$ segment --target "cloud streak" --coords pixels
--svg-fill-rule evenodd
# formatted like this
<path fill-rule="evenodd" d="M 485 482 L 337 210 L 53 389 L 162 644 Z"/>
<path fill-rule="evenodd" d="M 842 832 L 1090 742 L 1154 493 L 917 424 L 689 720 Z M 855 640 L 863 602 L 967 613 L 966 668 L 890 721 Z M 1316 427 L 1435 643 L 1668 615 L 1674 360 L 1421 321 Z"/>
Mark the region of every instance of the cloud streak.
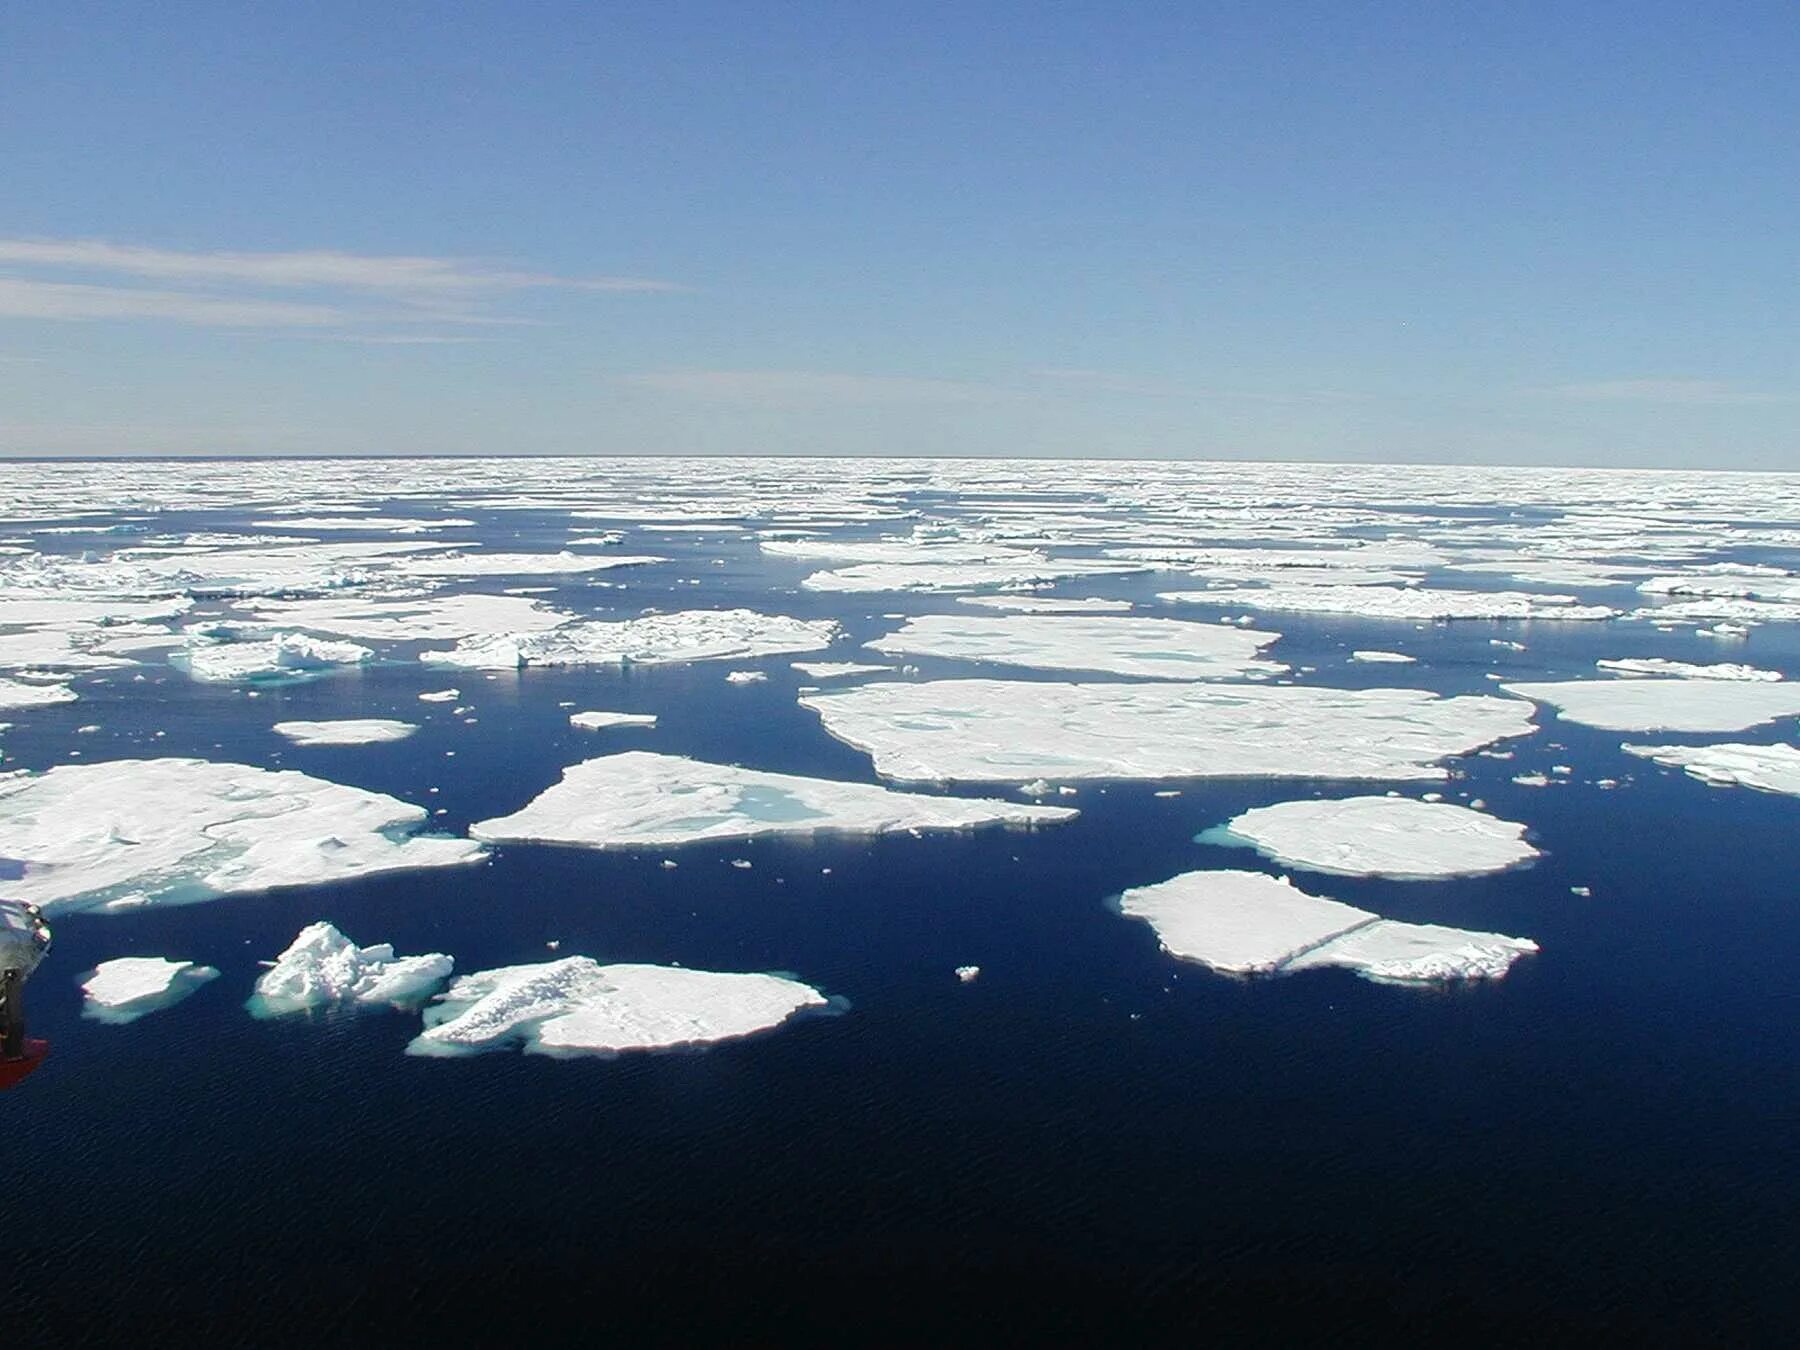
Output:
<path fill-rule="evenodd" d="M 1578 401 L 1708 406 L 1744 406 L 1791 401 L 1780 395 L 1748 390 L 1728 382 L 1706 379 L 1664 378 L 1660 379 L 1624 379 L 1565 384 L 1544 391 L 1556 397 Z"/>
<path fill-rule="evenodd" d="M 196 325 L 234 327 L 322 327 L 346 322 L 349 316 L 339 308 L 327 305 L 208 295 L 199 293 L 44 281 L 0 276 L 0 317 L 64 321 L 135 319 L 161 319 Z"/>
<path fill-rule="evenodd" d="M 639 373 L 620 377 L 621 382 L 631 387 L 706 401 L 781 407 L 886 404 L 949 404 L 983 402 L 1006 397 L 1006 391 L 988 385 L 952 380 L 805 370 L 730 370 L 684 369 Z"/>

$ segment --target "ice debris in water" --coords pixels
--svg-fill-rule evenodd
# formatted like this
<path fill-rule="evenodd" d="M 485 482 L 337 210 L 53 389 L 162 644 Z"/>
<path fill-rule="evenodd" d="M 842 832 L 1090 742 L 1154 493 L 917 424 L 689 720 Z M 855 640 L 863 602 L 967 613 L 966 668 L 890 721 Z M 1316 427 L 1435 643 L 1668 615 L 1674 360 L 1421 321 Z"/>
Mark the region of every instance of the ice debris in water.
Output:
<path fill-rule="evenodd" d="M 1351 654 L 1351 660 L 1363 663 L 1410 664 L 1416 662 L 1416 658 L 1405 654 L 1379 650 L 1354 650 Z"/>
<path fill-rule="evenodd" d="M 1184 873 L 1157 884 L 1127 890 L 1118 900 L 1119 913 L 1148 923 L 1168 953 L 1231 974 L 1281 974 L 1338 965 L 1377 982 L 1410 983 L 1501 977 L 1521 955 L 1538 951 L 1535 941 L 1486 932 L 1393 921 L 1333 899 L 1306 894 L 1286 879 L 1255 872 L 1227 870 Z"/>
<path fill-rule="evenodd" d="M 155 1011 L 173 1006 L 219 975 L 218 969 L 189 962 L 155 957 L 130 957 L 101 962 L 80 984 L 85 996 L 82 1016 L 105 1023 L 126 1024 Z"/>
<path fill-rule="evenodd" d="M 841 677 L 867 673 L 892 671 L 893 666 L 855 662 L 792 662 L 791 667 L 806 676 L 817 679 Z"/>
<path fill-rule="evenodd" d="M 1391 796 L 1365 796 L 1341 799 L 1288 801 L 1248 811 L 1201 837 L 1206 842 L 1248 845 L 1275 862 L 1331 874 L 1409 879 L 1426 879 L 1493 872 L 1513 867 L 1537 857 L 1539 852 L 1522 838 L 1526 827 L 1453 804 Z"/>
<path fill-rule="evenodd" d="M 1800 715 L 1800 682 L 1745 682 L 1710 679 L 1622 679 L 1503 684 L 1501 688 L 1507 693 L 1555 706 L 1563 719 L 1608 731 L 1669 731 L 1703 733 L 1740 731 L 1785 716 Z"/>
<path fill-rule="evenodd" d="M 1595 662 L 1597 668 L 1621 674 L 1758 682 L 1777 682 L 1783 679 L 1782 673 L 1734 663 L 1718 663 L 1698 664 L 1660 658 L 1625 658 L 1621 659 L 1600 659 Z"/>
<path fill-rule="evenodd" d="M 977 965 L 963 965 L 955 968 L 955 974 L 958 980 L 963 983 L 971 983 L 978 978 L 981 968 Z"/>
<path fill-rule="evenodd" d="M 0 709 L 13 709 L 48 706 L 77 700 L 77 694 L 66 685 L 58 683 L 28 683 L 14 679 L 0 677 Z"/>
<path fill-rule="evenodd" d="M 649 727 L 657 724 L 657 716 L 653 714 L 638 714 L 609 711 L 596 710 L 573 713 L 569 718 L 570 726 L 586 730 L 601 730 L 613 727 Z"/>
<path fill-rule="evenodd" d="M 1764 791 L 1800 796 L 1800 747 L 1786 744 L 1759 745 L 1747 744 L 1721 744 L 1693 746 L 1626 744 L 1620 747 L 1627 753 L 1670 767 L 1681 767 L 1691 776 L 1711 786 L 1741 786 Z"/>
<path fill-rule="evenodd" d="M 1039 668 L 1079 670 L 1164 679 L 1192 679 L 1280 673 L 1288 667 L 1261 658 L 1261 649 L 1276 641 L 1279 635 L 1174 619 L 1027 614 L 1009 616 L 938 614 L 910 618 L 900 630 L 864 644 L 886 655 L 920 655 Z"/>
<path fill-rule="evenodd" d="M 359 947 L 329 922 L 319 921 L 305 927 L 257 981 L 250 1006 L 258 1015 L 276 1016 L 330 1003 L 401 1006 L 425 1000 L 452 973 L 453 959 L 442 953 L 397 958 L 390 943 Z"/>
<path fill-rule="evenodd" d="M 828 733 L 871 754 L 881 776 L 908 781 L 1027 781 L 1039 775 L 1059 779 L 1260 776 L 1353 779 L 1438 779 L 1447 776 L 1435 761 L 1536 731 L 1526 706 L 1507 699 L 1468 695 L 1445 698 L 1421 689 L 1342 690 L 1296 686 L 1027 682 L 971 679 L 912 683 L 878 682 L 804 695 L 798 702 L 819 714 Z"/>
<path fill-rule="evenodd" d="M 230 682 L 266 676 L 317 674 L 338 666 L 361 664 L 372 658 L 372 650 L 354 643 L 313 638 L 302 633 L 281 633 L 268 638 L 237 640 L 223 634 L 190 632 L 185 645 L 171 655 L 170 660 L 196 680 L 207 682 Z"/>
<path fill-rule="evenodd" d="M 962 829 L 994 823 L 1033 824 L 1068 820 L 1077 814 L 1073 809 L 894 791 L 881 786 L 759 771 L 652 752 L 637 751 L 587 760 L 564 770 L 562 780 L 513 815 L 476 822 L 469 833 L 476 839 L 494 842 L 536 841 L 604 848 L 663 845 L 823 830 L 870 834 L 916 829 Z"/>
<path fill-rule="evenodd" d="M 335 746 L 393 742 L 410 736 L 418 730 L 417 724 L 391 719 L 345 719 L 325 721 L 287 721 L 275 723 L 270 729 L 297 744 Z"/>
<path fill-rule="evenodd" d="M 426 821 L 425 809 L 385 795 L 298 773 L 186 757 L 55 766 L 40 774 L 21 773 L 0 777 L 0 836 L 7 856 L 23 861 L 23 876 L 7 882 L 7 895 L 55 910 L 120 910 L 147 904 L 183 903 L 291 885 L 315 885 L 388 871 L 471 863 L 485 856 L 481 846 L 466 839 L 402 835 Z"/>
<path fill-rule="evenodd" d="M 1470 591 L 1347 585 L 1295 585 L 1275 583 L 1269 586 L 1159 593 L 1161 600 L 1231 608 L 1247 608 L 1286 612 L 1357 615 L 1370 618 L 1428 620 L 1474 620 L 1519 619 L 1599 621 L 1617 617 L 1618 611 L 1607 607 L 1578 605 L 1573 596 L 1501 591 Z"/>
<path fill-rule="evenodd" d="M 545 632 L 492 634 L 465 639 L 452 650 L 422 652 L 422 663 L 480 669 L 512 669 L 525 666 L 565 666 L 681 662 L 720 659 L 740 659 L 821 649 L 839 636 L 839 626 L 832 620 L 802 620 L 735 609 L 688 611 L 646 615 L 627 620 L 582 622 Z"/>
<path fill-rule="evenodd" d="M 746 684 L 767 682 L 767 672 L 756 670 L 734 670 L 727 673 L 726 682 L 733 684 Z"/>
<path fill-rule="evenodd" d="M 407 1048 L 410 1054 L 445 1056 L 522 1045 L 526 1051 L 556 1055 L 603 1054 L 710 1044 L 774 1028 L 805 1009 L 824 1009 L 829 1001 L 820 991 L 798 981 L 774 974 L 714 972 L 645 964 L 602 965 L 582 955 L 550 962 L 490 969 L 456 979 L 425 1014 L 426 1028 Z"/>

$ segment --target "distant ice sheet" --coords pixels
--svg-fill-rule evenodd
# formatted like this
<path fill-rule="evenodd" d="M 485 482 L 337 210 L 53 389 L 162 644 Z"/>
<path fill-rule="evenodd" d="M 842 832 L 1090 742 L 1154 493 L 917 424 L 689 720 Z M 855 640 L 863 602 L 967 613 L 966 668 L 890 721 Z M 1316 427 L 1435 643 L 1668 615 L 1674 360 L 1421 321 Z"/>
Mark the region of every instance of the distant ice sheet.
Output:
<path fill-rule="evenodd" d="M 151 1013 L 174 1005 L 220 974 L 217 969 L 190 962 L 153 957 L 124 957 L 100 963 L 81 983 L 85 996 L 83 1016 L 110 1024 L 127 1024 Z"/>
<path fill-rule="evenodd" d="M 1608 607 L 1578 605 L 1573 596 L 1501 591 L 1472 591 L 1344 585 L 1291 585 L 1276 583 L 1266 586 L 1160 593 L 1159 599 L 1234 609 L 1246 608 L 1290 612 L 1352 615 L 1379 619 L 1420 620 L 1544 619 L 1593 621 L 1614 618 L 1618 612 Z"/>
<path fill-rule="evenodd" d="M 1406 879 L 1432 879 L 1505 870 L 1538 857 L 1538 851 L 1524 840 L 1525 826 L 1460 806 L 1387 796 L 1365 796 L 1341 799 L 1296 800 L 1251 810 L 1232 819 L 1223 831 L 1230 840 L 1245 843 L 1276 862 L 1326 873 Z"/>
<path fill-rule="evenodd" d="M 1223 972 L 1239 974 L 1282 974 L 1329 966 L 1342 966 L 1378 982 L 1413 983 L 1501 977 L 1518 957 L 1538 950 L 1536 942 L 1491 933 L 1393 921 L 1329 898 L 1306 894 L 1286 879 L 1253 872 L 1225 870 L 1185 873 L 1158 884 L 1128 890 L 1119 898 L 1120 913 L 1150 924 L 1166 952 Z"/>
<path fill-rule="evenodd" d="M 1718 744 L 1705 746 L 1691 746 L 1626 744 L 1621 747 L 1626 753 L 1649 759 L 1666 766 L 1683 768 L 1690 775 L 1711 786 L 1741 786 L 1764 791 L 1800 796 L 1800 747 L 1789 745 Z"/>
<path fill-rule="evenodd" d="M 471 837 L 490 842 L 532 841 L 599 847 L 644 847 L 823 830 L 867 834 L 919 829 L 963 829 L 995 823 L 1040 824 L 1071 819 L 1075 810 L 1002 801 L 897 792 L 879 786 L 765 772 L 650 752 L 637 751 L 591 759 L 566 769 L 561 780 L 515 814 L 475 823 Z"/>
<path fill-rule="evenodd" d="M 141 905 L 183 903 L 285 886 L 326 883 L 380 872 L 471 863 L 485 854 L 480 845 L 464 839 L 404 836 L 427 819 L 424 809 L 384 795 L 294 772 L 183 758 L 58 765 L 43 773 L 0 776 L 0 851 L 24 862 L 24 875 L 5 884 L 8 896 L 36 902 L 51 910 L 130 909 Z"/>
<path fill-rule="evenodd" d="M 1261 658 L 1262 649 L 1277 640 L 1280 634 L 1171 619 L 1030 614 L 1005 616 L 938 614 L 911 618 L 897 631 L 864 644 L 886 655 L 928 656 L 1051 669 L 1065 669 L 1164 679 L 1218 678 L 1283 672 L 1287 666 Z"/>
<path fill-rule="evenodd" d="M 1699 664 L 1659 658 L 1638 658 L 1606 659 L 1596 660 L 1596 668 L 1620 674 L 1771 683 L 1783 680 L 1782 673 L 1734 663 L 1711 663 Z"/>
<path fill-rule="evenodd" d="M 1609 731 L 1666 731 L 1708 733 L 1737 732 L 1782 717 L 1800 715 L 1800 682 L 1741 682 L 1706 679 L 1621 679 L 1502 684 L 1503 692 L 1552 705 L 1567 720 Z"/>
<path fill-rule="evenodd" d="M 771 974 L 715 972 L 644 964 L 601 965 L 586 957 L 577 956 L 546 963 L 506 967 L 459 977 L 426 1014 L 427 1028 L 407 1047 L 410 1054 L 443 1056 L 522 1045 L 527 1051 L 557 1055 L 604 1054 L 712 1044 L 777 1027 L 801 1010 L 825 1008 L 828 1001 L 819 990 L 795 980 Z"/>
<path fill-rule="evenodd" d="M 573 624 L 550 632 L 498 634 L 466 639 L 451 650 L 422 653 L 424 663 L 480 669 L 512 669 L 524 666 L 563 666 L 666 663 L 721 659 L 740 659 L 817 650 L 828 646 L 839 634 L 838 624 L 830 620 L 804 620 L 762 614 L 746 609 L 677 611 L 612 622 L 598 621 Z"/>
<path fill-rule="evenodd" d="M 828 733 L 871 754 L 881 776 L 907 781 L 1026 781 L 1036 778 L 1324 777 L 1342 779 L 1432 779 L 1446 776 L 1436 761 L 1535 731 L 1528 710 L 1510 700 L 1483 696 L 1440 697 L 1422 690 L 1378 689 L 1352 691 L 1295 686 L 1188 684 L 1093 684 L 969 679 L 911 683 L 879 682 L 803 695 L 799 702 L 819 714 Z"/>
<path fill-rule="evenodd" d="M 397 958 L 390 943 L 359 947 L 332 924 L 320 920 L 304 928 L 257 981 L 250 1006 L 258 1015 L 275 1016 L 333 1003 L 402 1006 L 429 998 L 453 971 L 452 957 L 439 953 Z"/>
<path fill-rule="evenodd" d="M 366 744 L 397 741 L 410 736 L 418 730 L 417 724 L 392 719 L 346 719 L 329 721 L 287 721 L 275 723 L 271 730 L 297 744 L 311 746 L 319 745 L 332 746 Z"/>

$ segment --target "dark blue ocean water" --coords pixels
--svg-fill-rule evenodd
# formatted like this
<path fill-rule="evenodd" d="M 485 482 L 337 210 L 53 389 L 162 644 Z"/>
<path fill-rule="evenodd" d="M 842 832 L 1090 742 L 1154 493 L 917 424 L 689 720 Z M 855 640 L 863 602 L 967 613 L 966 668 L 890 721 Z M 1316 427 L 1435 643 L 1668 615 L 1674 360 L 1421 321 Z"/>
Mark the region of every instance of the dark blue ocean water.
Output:
<path fill-rule="evenodd" d="M 1302 885 L 1391 915 L 1533 936 L 1544 948 L 1500 982 L 1459 989 L 1384 988 L 1336 970 L 1265 982 L 1226 979 L 1164 957 L 1149 929 L 1108 912 L 1107 896 L 1199 866 L 1275 867 L 1192 838 L 1251 805 L 1385 785 L 1249 780 L 1084 785 L 1070 826 L 912 838 L 734 843 L 632 853 L 504 846 L 487 864 L 121 915 L 67 917 L 30 992 L 33 1029 L 56 1049 L 28 1086 L 0 1097 L 0 1274 L 6 1343 L 595 1343 L 607 1340 L 1105 1344 L 1170 1335 L 1297 1340 L 1611 1336 L 1653 1342 L 1778 1343 L 1791 1328 L 1800 1244 L 1800 802 L 1713 788 L 1619 753 L 1621 739 L 1780 739 L 1782 727 L 1722 738 L 1622 737 L 1554 721 L 1509 759 L 1467 758 L 1445 791 L 1529 824 L 1544 859 L 1520 872 L 1434 883 L 1303 877 Z M 516 809 L 578 759 L 627 746 L 872 783 L 867 757 L 831 740 L 793 699 L 802 678 L 782 659 L 484 676 L 398 663 L 247 694 L 151 666 L 147 684 L 109 674 L 79 680 L 80 702 L 21 715 L 3 741 L 8 768 L 148 755 L 194 755 L 302 770 L 439 808 L 442 830 Z M 454 954 L 462 971 L 564 955 L 796 973 L 852 1007 L 706 1052 L 563 1061 L 504 1052 L 455 1061 L 405 1057 L 415 1016 L 343 1010 L 258 1022 L 242 1009 L 261 960 L 321 917 L 363 942 Z M 1639 625 L 1411 625 L 1269 616 L 1280 660 L 1318 667 L 1314 682 L 1490 691 L 1489 670 L 1527 679 L 1590 673 L 1599 655 L 1743 660 L 1800 675 L 1800 638 L 1770 625 L 1732 649 Z M 659 537 L 650 548 L 676 561 L 544 597 L 584 612 L 735 605 L 842 620 L 861 637 L 892 628 L 880 615 L 956 609 L 946 596 L 817 596 L 793 589 L 810 566 L 760 560 L 747 541 Z M 132 953 L 186 957 L 223 973 L 183 1004 L 121 1028 L 81 1020 L 76 974 Z M 297 748 L 267 730 L 278 719 L 392 715 L 425 724 L 408 742 L 343 748 Z M 564 702 L 660 715 L 656 730 L 573 731 Z M 559 547 L 566 531 L 509 513 L 490 546 Z M 1152 575 L 1059 589 L 1145 599 L 1169 581 Z M 1411 668 L 1343 664 L 1353 647 L 1399 648 L 1422 658 Z M 415 695 L 453 683 L 473 706 L 473 725 Z M 1577 770 L 1564 786 L 1528 790 L 1509 779 L 1558 763 Z M 726 669 L 765 668 L 768 684 L 727 686 Z M 921 659 L 925 674 L 996 673 Z"/>

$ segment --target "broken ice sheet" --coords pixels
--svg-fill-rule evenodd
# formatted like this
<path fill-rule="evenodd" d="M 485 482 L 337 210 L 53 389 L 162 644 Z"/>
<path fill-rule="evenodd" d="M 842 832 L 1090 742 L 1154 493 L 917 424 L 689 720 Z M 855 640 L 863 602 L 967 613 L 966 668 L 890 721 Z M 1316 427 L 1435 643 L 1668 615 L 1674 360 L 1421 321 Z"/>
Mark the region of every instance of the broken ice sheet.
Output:
<path fill-rule="evenodd" d="M 1789 745 L 1720 744 L 1696 746 L 1624 744 L 1622 751 L 1670 767 L 1677 767 L 1709 786 L 1740 786 L 1763 791 L 1800 796 L 1800 747 Z"/>
<path fill-rule="evenodd" d="M 1430 879 L 1488 873 L 1514 867 L 1538 857 L 1538 850 L 1524 840 L 1525 826 L 1456 805 L 1392 796 L 1364 796 L 1351 798 L 1289 801 L 1251 810 L 1198 837 L 1205 843 L 1247 846 L 1278 863 L 1324 873 L 1404 879 Z"/>
<path fill-rule="evenodd" d="M 88 1019 L 118 1025 L 127 1024 L 153 1012 L 173 1006 L 219 975 L 218 969 L 190 962 L 154 957 L 126 957 L 103 962 L 79 980 L 85 996 L 82 1015 Z"/>
<path fill-rule="evenodd" d="M 331 923 L 319 921 L 305 927 L 257 981 L 249 1006 L 256 1016 L 272 1017 L 334 1003 L 403 1006 L 424 1002 L 450 976 L 454 963 L 450 956 L 440 953 L 398 958 L 389 943 L 359 947 Z"/>
<path fill-rule="evenodd" d="M 1562 719 L 1609 731 L 1665 731 L 1707 733 L 1737 732 L 1786 716 L 1800 715 L 1800 682 L 1745 682 L 1711 679 L 1629 679 L 1510 683 L 1500 686 L 1506 693 L 1554 706 Z"/>
<path fill-rule="evenodd" d="M 337 746 L 391 742 L 407 738 L 418 730 L 417 724 L 391 719 L 345 719 L 325 721 L 287 721 L 275 723 L 270 729 L 294 743 L 305 746 Z"/>
<path fill-rule="evenodd" d="M 1066 669 L 1165 679 L 1219 678 L 1283 672 L 1287 666 L 1261 658 L 1262 649 L 1279 639 L 1279 634 L 1172 619 L 1028 614 L 1007 616 L 939 614 L 911 618 L 897 631 L 866 643 L 867 648 L 889 655 L 928 656 L 1052 669 Z"/>

